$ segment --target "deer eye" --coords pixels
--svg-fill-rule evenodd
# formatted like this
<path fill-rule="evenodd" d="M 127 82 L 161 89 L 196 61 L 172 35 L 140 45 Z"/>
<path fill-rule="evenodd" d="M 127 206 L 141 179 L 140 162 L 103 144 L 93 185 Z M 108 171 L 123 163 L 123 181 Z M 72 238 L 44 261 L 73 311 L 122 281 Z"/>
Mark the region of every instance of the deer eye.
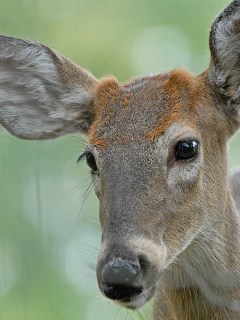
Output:
<path fill-rule="evenodd" d="M 97 164 L 96 163 L 95 158 L 91 152 L 87 151 L 80 155 L 80 156 L 77 161 L 78 162 L 82 161 L 82 160 L 86 159 L 87 164 L 90 168 L 92 173 L 96 173 L 98 170 Z"/>
<path fill-rule="evenodd" d="M 86 154 L 85 155 L 87 164 L 90 168 L 92 173 L 96 173 L 98 170 L 98 168 L 94 157 L 92 153 L 90 152 L 86 152 Z"/>
<path fill-rule="evenodd" d="M 189 138 L 187 139 L 185 139 L 178 142 L 175 147 L 175 160 L 187 160 L 185 161 L 191 160 L 197 156 L 198 154 L 199 146 L 199 142 L 197 139 Z"/>

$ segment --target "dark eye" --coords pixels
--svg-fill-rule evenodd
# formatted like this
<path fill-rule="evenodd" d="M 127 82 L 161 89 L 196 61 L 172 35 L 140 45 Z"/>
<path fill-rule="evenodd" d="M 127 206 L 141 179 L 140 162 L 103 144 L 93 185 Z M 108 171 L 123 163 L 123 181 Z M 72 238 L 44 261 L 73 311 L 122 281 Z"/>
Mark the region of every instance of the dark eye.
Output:
<path fill-rule="evenodd" d="M 178 160 L 191 160 L 196 156 L 198 155 L 199 143 L 200 142 L 196 139 L 185 139 L 178 142 L 175 147 L 175 159 Z"/>
<path fill-rule="evenodd" d="M 90 152 L 86 152 L 86 160 L 87 164 L 90 168 L 93 174 L 94 173 L 98 171 L 98 170 L 96 162 L 94 157 L 92 153 Z"/>

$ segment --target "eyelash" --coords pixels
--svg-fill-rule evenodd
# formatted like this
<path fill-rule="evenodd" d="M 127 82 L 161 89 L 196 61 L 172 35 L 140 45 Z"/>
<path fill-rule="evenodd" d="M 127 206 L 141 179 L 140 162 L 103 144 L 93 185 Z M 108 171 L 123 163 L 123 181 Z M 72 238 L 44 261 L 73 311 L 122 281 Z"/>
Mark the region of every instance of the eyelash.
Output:
<path fill-rule="evenodd" d="M 78 163 L 86 159 L 87 153 L 88 152 L 84 152 L 78 157 L 77 162 Z"/>
<path fill-rule="evenodd" d="M 85 152 L 81 155 L 80 156 L 77 161 L 78 162 L 84 159 L 85 159 L 87 164 L 91 170 L 91 173 L 94 174 L 98 172 L 98 167 L 96 163 L 95 157 L 94 156 L 91 152 L 87 151 Z"/>

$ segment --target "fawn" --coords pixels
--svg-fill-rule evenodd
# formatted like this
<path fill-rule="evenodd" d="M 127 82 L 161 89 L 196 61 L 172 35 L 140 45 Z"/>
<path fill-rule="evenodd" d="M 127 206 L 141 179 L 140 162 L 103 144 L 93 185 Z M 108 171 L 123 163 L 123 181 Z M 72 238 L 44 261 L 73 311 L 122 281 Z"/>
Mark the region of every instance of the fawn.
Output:
<path fill-rule="evenodd" d="M 100 220 L 102 231 L 102 245 L 97 264 L 97 277 L 100 290 L 107 297 L 130 309 L 138 308 L 154 296 L 153 319 L 203 319 L 240 319 L 240 172 L 229 178 L 227 163 L 227 142 L 240 126 L 240 0 L 235 0 L 222 12 L 212 25 L 210 36 L 211 61 L 208 69 L 196 77 L 184 70 L 175 70 L 168 73 L 138 78 L 126 84 L 120 84 L 114 77 L 107 77 L 99 80 L 58 53 L 41 44 L 4 36 L 0 36 L 0 123 L 10 132 L 18 137 L 26 139 L 48 139 L 71 133 L 83 133 L 87 135 L 87 146 L 81 158 L 85 158 L 90 168 L 95 191 L 100 203 Z"/>

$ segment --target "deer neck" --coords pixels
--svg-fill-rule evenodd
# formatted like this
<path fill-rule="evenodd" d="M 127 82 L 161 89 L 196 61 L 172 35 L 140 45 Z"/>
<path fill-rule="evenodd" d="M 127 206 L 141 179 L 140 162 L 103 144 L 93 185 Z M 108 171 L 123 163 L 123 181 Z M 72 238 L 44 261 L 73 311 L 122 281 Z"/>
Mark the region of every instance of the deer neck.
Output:
<path fill-rule="evenodd" d="M 176 263 L 174 262 L 162 276 L 159 282 L 154 307 L 154 314 L 153 319 L 161 319 L 162 315 L 167 316 L 172 320 L 173 315 L 179 315 L 176 319 L 206 319 L 228 319 L 231 314 L 232 319 L 238 319 L 240 311 L 240 287 L 239 278 L 240 268 L 239 264 L 240 246 L 240 229 L 238 213 L 230 192 L 227 192 L 227 199 L 225 208 L 218 218 L 214 220 L 202 231 L 188 248 L 178 258 Z M 159 310 L 161 310 L 161 315 L 159 315 Z"/>
<path fill-rule="evenodd" d="M 195 279 L 197 276 L 205 278 L 207 282 L 216 286 L 222 286 L 223 281 L 222 277 L 225 276 L 227 278 L 232 274 L 240 272 L 239 260 L 240 258 L 240 223 L 239 214 L 236 207 L 229 188 L 226 197 L 226 204 L 222 212 L 212 215 L 212 219 L 207 224 L 199 233 L 195 239 L 183 253 L 178 257 L 177 262 L 171 265 L 169 274 L 174 274 L 173 279 L 173 285 L 175 282 L 177 286 L 187 287 L 187 286 L 196 284 Z"/>

